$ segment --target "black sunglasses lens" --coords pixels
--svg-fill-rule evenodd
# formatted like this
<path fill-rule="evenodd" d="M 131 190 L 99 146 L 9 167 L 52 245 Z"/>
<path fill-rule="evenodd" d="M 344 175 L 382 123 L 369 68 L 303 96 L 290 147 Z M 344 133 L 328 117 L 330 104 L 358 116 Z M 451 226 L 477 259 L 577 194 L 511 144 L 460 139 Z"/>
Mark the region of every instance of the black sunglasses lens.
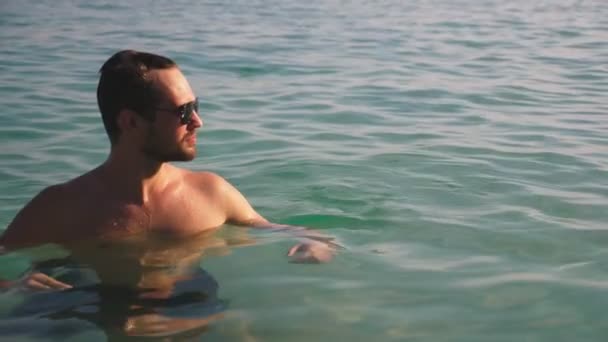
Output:
<path fill-rule="evenodd" d="M 191 116 L 188 104 L 186 104 L 180 108 L 180 120 L 182 124 L 188 124 L 190 121 Z"/>
<path fill-rule="evenodd" d="M 188 103 L 184 105 L 180 108 L 180 115 L 181 123 L 186 125 L 190 123 L 192 119 L 193 112 L 196 111 L 198 114 L 198 99 L 190 103 Z"/>

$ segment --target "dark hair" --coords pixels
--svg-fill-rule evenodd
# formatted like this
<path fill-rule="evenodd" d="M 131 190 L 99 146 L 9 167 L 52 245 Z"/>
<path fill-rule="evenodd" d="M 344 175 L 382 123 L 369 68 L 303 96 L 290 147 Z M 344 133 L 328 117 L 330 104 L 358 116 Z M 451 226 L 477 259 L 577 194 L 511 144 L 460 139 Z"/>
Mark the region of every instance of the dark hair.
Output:
<path fill-rule="evenodd" d="M 97 96 L 98 104 L 106 131 L 112 143 L 116 142 L 120 133 L 116 119 L 119 113 L 123 109 L 133 110 L 143 117 L 153 120 L 154 118 L 150 109 L 156 105 L 159 100 L 158 92 L 149 76 L 149 72 L 156 69 L 166 69 L 177 67 L 176 63 L 169 58 L 149 53 L 130 50 L 123 50 L 115 54 L 104 63 L 99 72 L 101 74 L 97 90 Z"/>

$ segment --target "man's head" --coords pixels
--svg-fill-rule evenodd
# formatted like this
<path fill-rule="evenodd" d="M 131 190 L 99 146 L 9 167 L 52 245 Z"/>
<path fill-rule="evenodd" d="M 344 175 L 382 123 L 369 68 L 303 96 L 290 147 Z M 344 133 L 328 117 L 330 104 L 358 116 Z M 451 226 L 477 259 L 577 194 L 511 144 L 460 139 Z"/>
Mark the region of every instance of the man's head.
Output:
<path fill-rule="evenodd" d="M 97 91 L 98 104 L 104 124 L 112 145 L 116 145 L 121 139 L 128 139 L 131 144 L 136 143 L 144 154 L 159 161 L 182 160 L 191 160 L 195 153 L 195 129 L 202 125 L 193 93 L 187 81 L 175 63 L 171 59 L 154 54 L 129 50 L 125 50 L 117 53 L 105 62 L 100 71 L 100 79 Z"/>

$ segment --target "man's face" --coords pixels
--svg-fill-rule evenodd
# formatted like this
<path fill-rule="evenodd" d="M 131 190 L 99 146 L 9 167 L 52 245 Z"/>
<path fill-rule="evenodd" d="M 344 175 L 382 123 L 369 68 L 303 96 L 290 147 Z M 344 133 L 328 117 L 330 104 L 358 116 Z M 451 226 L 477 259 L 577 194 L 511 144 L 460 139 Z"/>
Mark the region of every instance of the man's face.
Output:
<path fill-rule="evenodd" d="M 196 130 L 202 126 L 202 121 L 197 112 L 192 113 L 191 121 L 185 124 L 181 122 L 178 107 L 191 102 L 196 98 L 186 79 L 178 68 L 172 68 L 163 70 L 154 70 L 150 74 L 155 85 L 159 91 L 160 97 L 159 102 L 155 107 L 155 119 L 149 125 L 146 139 L 141 150 L 149 157 L 162 162 L 171 161 L 190 161 L 196 156 Z"/>

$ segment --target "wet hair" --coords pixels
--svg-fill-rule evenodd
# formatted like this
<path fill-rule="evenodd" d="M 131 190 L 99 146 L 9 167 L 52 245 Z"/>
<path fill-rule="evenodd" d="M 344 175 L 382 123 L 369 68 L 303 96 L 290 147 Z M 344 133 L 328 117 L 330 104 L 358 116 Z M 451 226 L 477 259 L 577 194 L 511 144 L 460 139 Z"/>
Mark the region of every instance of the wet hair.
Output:
<path fill-rule="evenodd" d="M 177 66 L 173 60 L 159 55 L 131 50 L 124 50 L 113 54 L 103 65 L 100 70 L 100 78 L 97 90 L 97 99 L 99 108 L 105 128 L 111 143 L 115 143 L 120 135 L 120 131 L 117 122 L 118 115 L 122 109 L 129 109 L 150 120 L 154 119 L 151 109 L 159 103 L 160 96 L 149 75 L 151 70 L 164 69 L 169 69 Z"/>

